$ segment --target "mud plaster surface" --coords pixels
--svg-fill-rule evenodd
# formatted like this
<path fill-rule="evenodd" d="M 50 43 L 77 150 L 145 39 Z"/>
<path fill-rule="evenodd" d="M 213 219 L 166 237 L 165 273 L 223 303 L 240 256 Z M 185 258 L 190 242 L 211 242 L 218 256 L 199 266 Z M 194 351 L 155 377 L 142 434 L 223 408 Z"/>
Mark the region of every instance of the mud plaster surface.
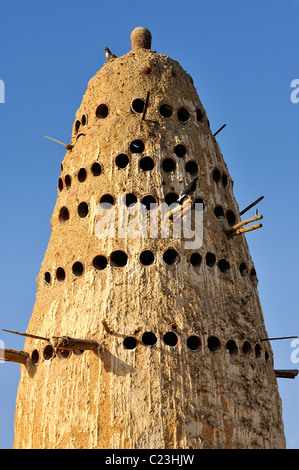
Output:
<path fill-rule="evenodd" d="M 51 222 L 52 232 L 37 281 L 38 288 L 36 302 L 27 332 L 44 336 L 59 335 L 98 340 L 102 346 L 98 352 L 88 351 L 77 357 L 72 354 L 68 359 L 43 360 L 44 342 L 27 338 L 24 349 L 30 353 L 36 349 L 40 356 L 39 364 L 22 366 L 15 415 L 15 448 L 280 448 L 285 446 L 281 410 L 270 345 L 262 343 L 262 358 L 242 355 L 242 345 L 245 340 L 255 346 L 266 333 L 256 283 L 239 274 L 240 263 L 245 262 L 249 270 L 254 267 L 244 235 L 228 239 L 223 230 L 230 228 L 226 220 L 220 221 L 213 215 L 216 204 L 234 212 L 238 223 L 239 208 L 233 194 L 233 183 L 217 142 L 211 133 L 205 111 L 189 76 L 176 61 L 151 51 L 136 50 L 105 64 L 90 81 L 74 120 L 71 151 L 66 151 L 61 178 L 71 175 L 71 187 L 59 191 Z M 205 202 L 203 245 L 197 250 L 202 256 L 201 267 L 194 268 L 189 261 L 192 250 L 186 250 L 184 239 L 140 238 L 100 238 L 96 236 L 99 198 L 104 194 L 111 194 L 117 202 L 117 196 L 134 192 L 139 202 L 146 193 L 155 196 L 160 204 L 169 192 L 179 193 L 191 179 L 184 167 L 189 159 L 198 162 L 200 181 L 195 194 Z M 151 156 L 155 162 L 154 170 L 144 172 L 139 169 L 140 154 L 130 152 L 130 143 L 139 138 L 145 143 L 144 155 Z M 213 252 L 218 260 L 225 258 L 231 267 L 228 273 L 221 273 L 217 266 L 210 268 L 204 263 L 206 252 Z M 124 268 L 115 268 L 109 264 L 109 255 L 115 250 L 125 250 L 129 261 Z M 145 119 L 130 108 L 135 97 L 145 99 L 149 91 L 149 101 Z M 163 253 L 169 247 L 177 249 L 180 259 L 176 265 L 168 266 L 163 263 Z M 150 266 L 142 266 L 138 258 L 141 250 L 152 249 L 156 261 Z M 186 348 L 186 339 L 193 334 L 200 336 L 202 347 L 197 353 Z M 152 349 L 141 344 L 142 334 L 147 331 L 154 332 L 159 340 Z M 96 255 L 106 255 L 109 265 L 103 271 L 94 270 L 92 262 Z M 178 343 L 174 348 L 163 344 L 163 334 L 172 330 L 178 335 Z M 215 183 L 212 175 L 215 167 L 228 176 L 228 187 Z M 120 153 L 128 154 L 131 163 L 124 169 L 119 169 L 113 160 Z M 168 156 L 176 161 L 176 171 L 169 173 L 162 172 L 161 163 Z M 215 336 L 220 340 L 221 350 L 213 353 L 207 347 L 208 336 Z M 137 338 L 137 347 L 133 350 L 124 349 L 122 342 L 127 335 Z M 109 111 L 106 119 L 96 119 L 96 107 L 102 103 L 107 104 Z M 158 110 L 163 103 L 173 106 L 173 116 L 163 119 Z M 177 119 L 177 111 L 182 106 L 189 110 L 190 120 L 184 124 Z M 234 339 L 239 348 L 238 356 L 231 356 L 226 349 L 226 341 Z M 84 263 L 84 273 L 80 278 L 72 275 L 72 264 L 77 261 Z M 89 216 L 80 219 L 76 210 L 80 202 L 88 202 Z M 183 158 L 177 158 L 173 151 L 176 144 L 185 144 L 188 154 Z M 59 211 L 64 206 L 68 208 L 70 218 L 63 226 L 59 221 Z M 102 174 L 94 177 L 90 169 L 95 160 L 102 165 Z M 65 282 L 59 282 L 54 275 L 59 266 L 67 272 Z M 74 123 L 85 114 L 88 122 L 76 132 Z M 87 172 L 87 179 L 80 184 L 76 175 L 83 166 Z M 43 274 L 51 272 L 51 284 L 46 286 Z M 203 111 L 202 123 L 196 120 L 196 109 Z M 113 334 L 106 333 L 101 320 L 106 321 Z M 141 73 L 149 67 L 151 74 Z M 266 350 L 270 360 L 265 360 Z"/>

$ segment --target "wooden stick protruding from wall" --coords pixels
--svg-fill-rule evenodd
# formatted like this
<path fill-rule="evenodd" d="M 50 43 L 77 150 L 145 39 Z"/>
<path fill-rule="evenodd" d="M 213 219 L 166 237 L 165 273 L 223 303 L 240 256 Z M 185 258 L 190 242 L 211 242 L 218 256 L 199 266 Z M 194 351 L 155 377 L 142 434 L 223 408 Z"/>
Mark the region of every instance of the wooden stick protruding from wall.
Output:
<path fill-rule="evenodd" d="M 62 350 L 94 350 L 98 348 L 99 347 L 99 343 L 97 341 L 91 340 L 80 339 L 72 338 L 68 336 L 53 336 L 50 341 L 54 348 Z"/>
<path fill-rule="evenodd" d="M 16 350 L 4 348 L 0 348 L 0 360 L 1 360 L 23 364 L 25 364 L 27 359 L 29 355 L 26 351 Z"/>
<path fill-rule="evenodd" d="M 260 197 L 255 201 L 240 212 L 240 216 L 242 215 L 257 204 L 265 197 L 263 196 Z"/>
<path fill-rule="evenodd" d="M 292 369 L 288 370 L 274 370 L 275 374 L 277 378 L 285 378 L 294 379 L 298 374 L 298 369 Z"/>
<path fill-rule="evenodd" d="M 257 224 L 250 227 L 244 227 L 237 230 L 229 233 L 228 236 L 231 237 L 242 234 L 243 233 L 255 230 L 262 227 L 264 225 L 260 224 Z"/>

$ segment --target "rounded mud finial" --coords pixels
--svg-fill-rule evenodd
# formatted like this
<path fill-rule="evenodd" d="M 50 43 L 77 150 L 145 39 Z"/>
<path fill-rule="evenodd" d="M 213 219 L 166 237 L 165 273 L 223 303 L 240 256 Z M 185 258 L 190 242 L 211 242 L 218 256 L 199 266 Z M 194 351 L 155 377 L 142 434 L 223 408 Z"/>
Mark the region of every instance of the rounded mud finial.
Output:
<path fill-rule="evenodd" d="M 152 37 L 151 33 L 147 28 L 143 27 L 137 27 L 132 31 L 131 36 L 131 44 L 132 50 L 134 49 L 141 48 L 150 49 L 151 47 L 151 43 Z"/>

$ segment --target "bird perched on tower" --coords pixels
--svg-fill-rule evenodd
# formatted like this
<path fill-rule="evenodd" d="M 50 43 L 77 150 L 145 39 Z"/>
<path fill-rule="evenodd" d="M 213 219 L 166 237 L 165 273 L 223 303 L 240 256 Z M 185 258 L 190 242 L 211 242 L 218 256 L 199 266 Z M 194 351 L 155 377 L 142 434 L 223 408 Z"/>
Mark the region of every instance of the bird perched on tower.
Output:
<path fill-rule="evenodd" d="M 113 59 L 117 58 L 117 56 L 112 53 L 108 47 L 103 47 L 103 48 L 105 51 L 106 61 L 108 62 Z"/>
<path fill-rule="evenodd" d="M 196 189 L 196 185 L 197 183 L 198 177 L 196 177 L 192 179 L 192 180 L 184 189 L 181 193 L 177 201 L 180 205 L 182 204 L 187 197 L 188 196 L 192 194 L 193 194 Z"/>

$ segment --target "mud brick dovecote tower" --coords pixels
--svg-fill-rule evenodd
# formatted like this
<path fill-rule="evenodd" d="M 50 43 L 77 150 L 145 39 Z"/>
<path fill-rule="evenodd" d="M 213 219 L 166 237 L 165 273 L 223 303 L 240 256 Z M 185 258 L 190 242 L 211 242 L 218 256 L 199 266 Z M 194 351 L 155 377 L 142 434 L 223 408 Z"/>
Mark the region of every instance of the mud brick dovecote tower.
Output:
<path fill-rule="evenodd" d="M 62 162 L 58 186 L 58 196 L 51 222 L 52 232 L 37 281 L 37 300 L 26 332 L 49 339 L 26 338 L 24 349 L 30 356 L 22 367 L 15 414 L 15 448 L 126 448 L 130 449 L 155 448 L 285 448 L 280 400 L 270 344 L 260 339 L 267 337 L 257 289 L 257 277 L 244 234 L 229 236 L 233 226 L 241 221 L 238 205 L 233 194 L 233 182 L 191 78 L 175 60 L 151 50 L 151 33 L 141 26 L 133 31 L 131 37 L 132 50 L 123 56 L 107 61 L 89 82 L 74 122 L 71 143 Z M 203 244 L 196 249 L 187 249 L 184 238 L 118 236 L 119 219 L 115 219 L 115 237 L 101 237 L 97 230 L 102 217 L 110 211 L 117 212 L 120 201 L 147 208 L 148 219 L 163 203 L 171 204 L 196 174 L 198 179 L 191 210 L 195 215 L 196 202 L 203 202 Z M 84 341 L 72 345 L 70 338 Z"/>

